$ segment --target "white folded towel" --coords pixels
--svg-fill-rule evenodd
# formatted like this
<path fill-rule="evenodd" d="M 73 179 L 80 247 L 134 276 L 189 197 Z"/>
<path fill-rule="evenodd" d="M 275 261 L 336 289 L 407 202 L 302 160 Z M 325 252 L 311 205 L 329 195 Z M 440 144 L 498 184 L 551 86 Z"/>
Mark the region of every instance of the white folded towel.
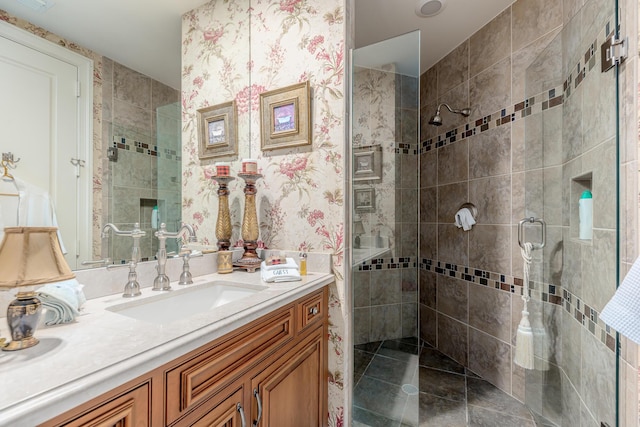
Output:
<path fill-rule="evenodd" d="M 44 324 L 48 326 L 72 322 L 80 313 L 79 311 L 87 300 L 82 290 L 83 285 L 79 284 L 75 278 L 69 280 L 47 284 L 37 290 L 36 291 L 44 309 L 43 316 Z"/>
<path fill-rule="evenodd" d="M 468 208 L 462 208 L 455 214 L 455 223 L 458 228 L 463 228 L 464 231 L 469 231 L 476 222 L 471 212 Z"/>
<path fill-rule="evenodd" d="M 613 296 L 605 306 L 600 314 L 600 319 L 620 333 L 636 343 L 640 343 L 640 258 L 637 258 Z"/>

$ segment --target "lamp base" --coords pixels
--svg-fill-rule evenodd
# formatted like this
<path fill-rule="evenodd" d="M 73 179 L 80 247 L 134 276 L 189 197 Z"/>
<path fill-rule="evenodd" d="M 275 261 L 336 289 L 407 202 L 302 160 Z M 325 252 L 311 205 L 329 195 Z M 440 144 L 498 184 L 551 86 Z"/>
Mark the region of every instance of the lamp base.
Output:
<path fill-rule="evenodd" d="M 39 340 L 34 337 L 30 337 L 22 340 L 16 340 L 12 341 L 4 347 L 2 347 L 2 351 L 13 351 L 25 349 L 34 346 L 39 343 Z"/>
<path fill-rule="evenodd" d="M 12 351 L 24 349 L 34 346 L 39 342 L 33 335 L 37 327 L 41 313 L 41 302 L 36 296 L 33 290 L 28 292 L 18 292 L 16 299 L 9 304 L 7 312 L 7 320 L 11 334 L 12 340 L 9 344 L 1 349 L 5 351 Z"/>

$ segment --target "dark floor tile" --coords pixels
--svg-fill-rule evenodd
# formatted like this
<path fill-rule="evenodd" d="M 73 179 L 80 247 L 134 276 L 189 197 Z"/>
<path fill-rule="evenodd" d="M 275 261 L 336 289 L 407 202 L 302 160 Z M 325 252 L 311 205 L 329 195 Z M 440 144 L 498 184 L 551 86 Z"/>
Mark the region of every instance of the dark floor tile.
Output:
<path fill-rule="evenodd" d="M 531 413 L 525 405 L 488 382 L 481 379 L 471 378 L 467 378 L 467 404 L 509 414 L 532 421 Z"/>
<path fill-rule="evenodd" d="M 381 414 L 382 411 L 386 417 L 395 420 L 401 420 L 407 399 L 407 395 L 403 392 L 399 386 L 387 383 L 365 375 L 360 380 L 353 393 L 353 405 L 374 413 Z"/>
<path fill-rule="evenodd" d="M 431 348 L 423 348 L 420 354 L 419 364 L 426 367 L 443 370 L 460 374 L 465 374 L 465 368 L 457 362 L 435 349 Z"/>
<path fill-rule="evenodd" d="M 358 373 L 362 374 L 366 369 L 373 358 L 375 354 L 356 349 L 354 349 L 354 373 Z"/>
<path fill-rule="evenodd" d="M 398 421 L 391 420 L 381 415 L 377 414 L 371 412 L 354 406 L 353 411 L 353 420 L 352 427 L 394 427 L 399 425 Z"/>
<path fill-rule="evenodd" d="M 359 381 L 363 375 L 362 373 L 354 373 L 353 382 L 353 387 L 355 388 L 357 385 Z"/>
<path fill-rule="evenodd" d="M 377 354 L 408 362 L 417 363 L 419 352 L 419 348 L 417 345 L 409 344 L 400 340 L 388 340 L 383 342 Z"/>
<path fill-rule="evenodd" d="M 477 426 L 482 427 L 535 427 L 535 423 L 531 420 L 517 417 L 505 413 L 484 409 L 479 407 L 468 405 L 469 421 L 469 427 Z"/>
<path fill-rule="evenodd" d="M 382 343 L 381 341 L 377 341 L 375 342 L 371 342 L 363 344 L 355 345 L 354 347 L 355 349 L 371 353 L 376 353 Z"/>
<path fill-rule="evenodd" d="M 454 401 L 427 394 L 421 393 L 419 396 L 410 396 L 401 427 L 466 427 L 466 404 L 462 401 Z"/>
<path fill-rule="evenodd" d="M 397 341 L 402 343 L 411 345 L 420 346 L 420 340 L 416 337 L 405 337 L 392 341 Z"/>
<path fill-rule="evenodd" d="M 415 372 L 416 364 L 386 357 L 378 354 L 373 359 L 366 370 L 364 375 L 384 381 L 393 384 L 400 386 L 406 383 L 411 383 L 413 377 Z"/>
<path fill-rule="evenodd" d="M 419 367 L 419 386 L 420 392 L 427 393 L 439 397 L 459 401 L 464 401 L 466 396 L 465 385 L 465 377 L 462 375 L 424 367 Z"/>

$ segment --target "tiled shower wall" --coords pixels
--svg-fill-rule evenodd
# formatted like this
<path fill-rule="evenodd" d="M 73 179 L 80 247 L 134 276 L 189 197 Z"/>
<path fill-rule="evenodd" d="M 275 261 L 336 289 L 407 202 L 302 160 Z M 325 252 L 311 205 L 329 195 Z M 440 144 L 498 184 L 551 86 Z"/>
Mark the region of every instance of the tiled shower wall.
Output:
<path fill-rule="evenodd" d="M 603 5 L 603 1 L 517 1 L 421 76 L 420 227 L 420 336 L 502 389 L 527 403 L 547 418 L 559 424 L 582 418 L 582 426 L 601 420 L 614 424 L 615 388 L 615 334 L 596 318 L 615 284 L 615 221 L 601 212 L 599 228 L 591 245 L 574 243 L 572 178 L 592 172 L 594 191 L 600 193 L 602 206 L 611 205 L 616 171 L 601 167 L 607 157 L 611 166 L 615 153 L 613 135 L 599 134 L 596 125 L 612 118 L 612 111 L 581 111 L 583 96 L 601 96 L 591 105 L 612 106 L 614 93 L 598 92 L 599 79 L 613 79 L 613 74 L 600 74 L 599 58 L 591 58 L 582 35 L 595 33 L 586 22 L 602 27 L 594 47 L 602 43 L 608 16 L 593 16 Z M 521 311 L 522 260 L 517 240 L 517 222 L 532 215 L 550 218 L 548 250 L 561 254 L 564 233 L 564 270 L 554 277 L 554 259 L 549 252 L 535 260 L 533 265 L 544 263 L 543 271 L 534 270 L 532 278 L 545 284 L 537 283 L 530 308 L 533 322 L 542 322 L 549 335 L 545 351 L 550 355 L 546 370 L 526 371 L 512 363 L 516 331 Z M 627 390 L 620 407 L 624 416 L 631 419 L 637 412 L 637 350 L 623 341 L 623 389 Z M 478 206 L 478 224 L 467 234 L 453 224 L 456 210 L 467 201 Z M 456 108 L 471 107 L 469 119 L 443 111 L 443 127 L 428 126 L 427 121 L 442 101 Z M 637 213 L 626 208 L 623 221 L 628 231 L 621 241 L 636 242 L 635 227 Z M 624 151 L 622 176 L 635 166 L 635 152 Z M 535 141 L 546 142 L 545 158 L 537 157 L 529 151 Z M 623 80 L 632 75 L 623 69 L 621 91 L 631 101 L 636 97 Z M 638 195 L 624 181 L 623 206 Z M 636 253 L 634 244 L 623 246 L 622 261 L 627 262 Z M 549 80 L 537 80 L 526 70 L 533 64 Z M 536 211 L 543 193 L 545 212 Z M 634 132 L 626 130 L 633 145 L 637 139 Z M 623 123 L 636 123 L 628 113 Z M 636 4 L 628 12 L 637 19 Z M 635 69 L 635 58 L 624 66 Z M 542 53 L 546 59 L 532 64 Z M 630 183 L 637 190 L 636 176 Z M 565 94 L 567 87 L 573 88 L 573 93 Z M 553 62 L 565 58 L 565 64 Z"/>
<path fill-rule="evenodd" d="M 418 78 L 396 74 L 390 66 L 389 70 L 355 69 L 353 80 L 353 123 L 354 147 L 380 146 L 382 150 L 382 175 L 380 180 L 354 181 L 353 190 L 372 188 L 375 192 L 375 209 L 355 210 L 363 222 L 365 234 L 374 236 L 378 234 L 388 241 L 390 250 L 379 258 L 359 263 L 354 268 L 353 276 L 354 314 L 354 344 L 416 336 L 418 328 L 417 309 L 417 274 L 415 258 L 417 247 L 417 160 Z M 368 243 L 372 239 L 362 239 Z"/>
<path fill-rule="evenodd" d="M 180 218 L 181 204 L 181 139 L 180 92 L 111 60 L 103 58 L 103 108 L 102 113 L 103 141 L 107 141 L 104 151 L 109 147 L 117 149 L 118 155 L 117 160 L 111 162 L 105 154 L 103 168 L 106 172 L 103 184 L 103 206 L 110 208 L 103 210 L 103 223 L 112 222 L 122 230 L 130 230 L 137 221 L 146 234 L 141 240 L 141 255 L 143 259 L 152 259 L 157 249 L 157 241 L 151 227 L 151 211 L 157 202 L 160 210 L 162 222 L 166 222 L 169 230 L 176 230 L 175 218 Z M 103 252 L 115 261 L 131 259 L 131 239 L 124 237 L 111 236 L 103 241 Z M 167 244 L 175 244 L 167 240 Z"/>

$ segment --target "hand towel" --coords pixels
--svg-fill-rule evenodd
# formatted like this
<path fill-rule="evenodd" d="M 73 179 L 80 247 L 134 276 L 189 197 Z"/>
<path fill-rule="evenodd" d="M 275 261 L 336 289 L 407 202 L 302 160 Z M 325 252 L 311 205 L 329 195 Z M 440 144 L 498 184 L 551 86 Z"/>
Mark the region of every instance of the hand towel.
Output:
<path fill-rule="evenodd" d="M 476 222 L 471 212 L 468 208 L 462 208 L 455 214 L 455 223 L 458 228 L 463 228 L 464 231 L 469 231 Z"/>
<path fill-rule="evenodd" d="M 610 326 L 636 343 L 640 343 L 640 257 L 635 262 L 610 300 L 605 306 L 600 315 L 600 319 Z"/>
<path fill-rule="evenodd" d="M 83 285 L 79 284 L 75 278 L 69 280 L 47 284 L 37 290 L 36 291 L 44 309 L 43 316 L 44 324 L 48 326 L 72 322 L 80 313 L 79 311 L 86 301 L 86 299 L 82 290 Z"/>

